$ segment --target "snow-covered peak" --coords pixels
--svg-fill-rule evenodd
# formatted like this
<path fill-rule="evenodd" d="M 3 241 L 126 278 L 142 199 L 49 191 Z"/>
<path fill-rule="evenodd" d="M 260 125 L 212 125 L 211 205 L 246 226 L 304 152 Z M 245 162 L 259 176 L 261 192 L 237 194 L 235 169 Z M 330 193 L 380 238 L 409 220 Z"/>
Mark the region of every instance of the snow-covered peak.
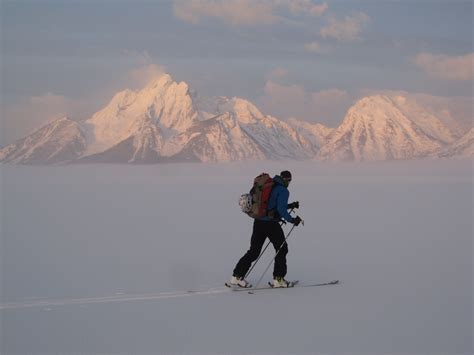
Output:
<path fill-rule="evenodd" d="M 207 118 L 223 114 L 227 112 L 233 114 L 238 121 L 244 124 L 251 123 L 255 123 L 265 117 L 255 105 L 249 101 L 238 97 L 229 98 L 222 96 L 217 97 L 207 98 L 199 98 L 196 102 L 196 106 L 199 110 L 202 117 Z"/>
<path fill-rule="evenodd" d="M 436 112 L 424 108 L 412 100 L 400 95 L 375 95 L 362 98 L 353 105 L 338 128 L 329 128 L 322 125 L 293 119 L 286 121 L 264 114 L 251 102 L 239 97 L 201 97 L 184 82 L 177 82 L 168 74 L 163 74 L 139 90 L 124 90 L 117 93 L 104 108 L 85 121 L 77 122 L 65 117 L 49 124 L 28 137 L 0 150 L 0 161 L 25 162 L 56 162 L 80 159 L 84 161 L 151 163 L 169 160 L 227 161 L 249 159 L 306 159 L 310 158 L 364 160 L 409 159 L 428 156 L 454 143 L 454 135 L 438 118 Z M 441 155 L 472 154 L 472 132 Z"/>
<path fill-rule="evenodd" d="M 328 141 L 320 150 L 319 157 L 323 159 L 375 160 L 402 159 L 417 157 L 422 157 L 438 149 L 448 142 L 452 142 L 453 138 L 451 132 L 434 116 L 420 106 L 412 104 L 404 97 L 397 97 L 393 98 L 383 95 L 373 95 L 359 100 L 351 107 L 341 125 L 329 135 Z"/>
<path fill-rule="evenodd" d="M 346 120 L 350 122 L 354 120 L 364 120 L 365 124 L 372 124 L 376 127 L 384 126 L 386 119 L 390 119 L 399 123 L 408 121 L 419 127 L 429 137 L 444 143 L 452 143 L 456 138 L 449 128 L 445 126 L 439 118 L 427 108 L 423 107 L 414 101 L 399 95 L 390 96 L 382 95 L 373 95 L 361 99 L 354 104 L 349 110 L 346 116 Z"/>
<path fill-rule="evenodd" d="M 149 82 L 143 89 L 138 92 L 138 95 L 145 96 L 154 97 L 159 96 L 168 91 L 168 90 L 172 90 L 176 92 L 178 96 L 183 96 L 190 95 L 188 83 L 182 81 L 178 83 L 174 81 L 172 77 L 168 74 L 163 74 L 163 75 Z"/>
<path fill-rule="evenodd" d="M 0 149 L 0 161 L 24 164 L 39 164 L 46 163 L 51 164 L 72 161 L 76 159 L 83 154 L 86 146 L 86 142 L 81 128 L 77 122 L 65 116 L 49 123 L 27 137 L 23 138 L 12 144 Z"/>
<path fill-rule="evenodd" d="M 152 80 L 146 85 L 144 89 L 147 90 L 152 90 L 161 89 L 174 82 L 174 81 L 170 74 L 164 73 L 164 74 Z"/>
<path fill-rule="evenodd" d="M 393 113 L 395 108 L 392 100 L 388 96 L 382 95 L 375 95 L 371 96 L 365 97 L 356 102 L 348 111 L 345 119 L 356 119 L 368 121 L 375 121 L 382 116 L 381 115 L 385 116 L 389 113 Z"/>
<path fill-rule="evenodd" d="M 135 100 L 136 96 L 136 92 L 133 91 L 128 89 L 119 92 L 113 96 L 113 97 L 107 106 L 107 107 L 102 110 L 104 112 L 107 110 L 109 114 L 115 114 L 117 113 L 131 104 Z"/>
<path fill-rule="evenodd" d="M 234 97 L 231 101 L 232 106 L 233 105 L 232 109 L 240 123 L 253 123 L 257 120 L 263 118 L 264 116 L 255 105 L 248 101 L 237 97 Z"/>
<path fill-rule="evenodd" d="M 138 121 L 148 120 L 170 134 L 183 132 L 194 124 L 197 114 L 194 108 L 188 85 L 184 82 L 176 83 L 167 73 L 150 83 L 144 88 L 138 91 L 125 90 L 115 95 L 108 105 L 87 120 L 89 148 L 88 153 L 95 153 L 109 148 L 135 134 L 135 129 Z"/>

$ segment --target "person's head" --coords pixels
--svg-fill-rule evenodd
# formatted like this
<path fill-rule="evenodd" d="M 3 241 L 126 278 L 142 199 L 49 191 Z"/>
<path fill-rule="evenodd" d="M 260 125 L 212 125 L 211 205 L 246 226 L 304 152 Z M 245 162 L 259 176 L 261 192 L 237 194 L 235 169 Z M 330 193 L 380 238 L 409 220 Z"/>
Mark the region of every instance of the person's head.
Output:
<path fill-rule="evenodd" d="M 290 171 L 285 170 L 280 173 L 280 176 L 284 182 L 286 186 L 288 186 L 292 179 L 292 175 L 291 175 Z"/>

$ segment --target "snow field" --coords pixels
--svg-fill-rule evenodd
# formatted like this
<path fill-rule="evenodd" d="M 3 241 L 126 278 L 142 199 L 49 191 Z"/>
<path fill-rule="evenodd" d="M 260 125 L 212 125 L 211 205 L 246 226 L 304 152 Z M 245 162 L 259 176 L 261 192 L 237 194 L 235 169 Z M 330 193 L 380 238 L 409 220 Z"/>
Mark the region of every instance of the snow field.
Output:
<path fill-rule="evenodd" d="M 2 166 L 3 219 L 2 226 L 2 278 L 1 303 L 61 299 L 66 300 L 105 297 L 124 298 L 115 302 L 70 304 L 0 310 L 2 329 L 1 354 L 85 353 L 90 354 L 216 354 L 278 353 L 291 354 L 396 354 L 472 354 L 472 168 L 470 160 L 441 162 L 401 162 L 382 164 L 324 164 L 269 162 L 214 165 L 200 164 L 169 164 L 148 166 L 86 165 L 59 167 Z M 236 262 L 249 246 L 252 220 L 239 211 L 237 198 L 248 189 L 253 177 L 264 171 L 274 174 L 284 169 L 291 170 L 294 178 L 290 188 L 290 201 L 299 200 L 305 227 L 296 227 L 289 240 L 288 279 L 298 279 L 302 282 L 322 282 L 339 279 L 342 285 L 286 290 L 269 290 L 250 295 L 245 292 L 225 292 L 178 297 L 140 299 L 139 295 L 170 293 L 221 286 L 230 276 Z M 273 256 L 268 250 L 249 279 L 255 283 Z"/>

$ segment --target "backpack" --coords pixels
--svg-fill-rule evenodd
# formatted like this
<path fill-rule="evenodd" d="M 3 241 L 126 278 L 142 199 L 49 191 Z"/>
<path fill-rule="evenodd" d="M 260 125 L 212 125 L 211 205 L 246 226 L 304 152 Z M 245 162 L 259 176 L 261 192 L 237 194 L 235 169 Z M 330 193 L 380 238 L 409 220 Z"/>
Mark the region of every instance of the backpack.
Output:
<path fill-rule="evenodd" d="M 267 216 L 267 209 L 268 203 L 272 189 L 274 184 L 273 180 L 268 173 L 262 173 L 254 179 L 253 186 L 249 193 L 241 195 L 239 202 L 242 212 L 253 218 L 261 218 Z"/>

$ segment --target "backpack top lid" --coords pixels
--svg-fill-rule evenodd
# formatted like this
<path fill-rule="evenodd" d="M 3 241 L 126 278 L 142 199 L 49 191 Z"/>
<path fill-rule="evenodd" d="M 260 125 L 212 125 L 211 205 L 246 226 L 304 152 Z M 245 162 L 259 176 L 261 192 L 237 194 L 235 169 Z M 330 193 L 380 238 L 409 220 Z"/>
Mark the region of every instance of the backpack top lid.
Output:
<path fill-rule="evenodd" d="M 273 181 L 269 174 L 267 173 L 261 173 L 261 174 L 254 178 L 254 187 L 258 186 L 260 187 L 264 185 Z"/>

